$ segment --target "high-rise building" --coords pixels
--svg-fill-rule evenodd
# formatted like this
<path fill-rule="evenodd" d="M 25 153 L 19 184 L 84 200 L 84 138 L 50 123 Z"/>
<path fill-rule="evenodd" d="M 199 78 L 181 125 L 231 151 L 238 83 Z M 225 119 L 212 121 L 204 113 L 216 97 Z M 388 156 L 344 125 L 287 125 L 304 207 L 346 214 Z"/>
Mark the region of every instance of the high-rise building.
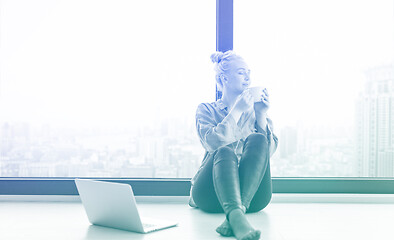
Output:
<path fill-rule="evenodd" d="M 364 93 L 360 93 L 356 102 L 356 156 L 358 163 L 358 173 L 360 177 L 394 177 L 394 84 L 394 65 L 387 65 L 369 69 L 366 73 L 367 78 Z"/>

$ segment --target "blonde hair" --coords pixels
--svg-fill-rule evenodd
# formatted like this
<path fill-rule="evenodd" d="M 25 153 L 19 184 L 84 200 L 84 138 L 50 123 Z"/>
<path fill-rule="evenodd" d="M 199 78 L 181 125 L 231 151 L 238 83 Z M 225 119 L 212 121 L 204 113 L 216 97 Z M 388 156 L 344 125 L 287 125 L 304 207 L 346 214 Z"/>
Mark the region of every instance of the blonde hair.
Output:
<path fill-rule="evenodd" d="M 237 58 L 241 58 L 242 59 L 238 54 L 237 56 L 233 50 L 229 50 L 225 52 L 218 52 L 218 51 L 212 54 L 211 55 L 210 57 L 212 61 L 215 65 L 214 64 L 214 69 L 216 73 L 215 77 L 217 88 L 218 86 L 218 91 L 222 92 L 223 88 L 223 84 L 221 78 L 221 77 L 229 68 L 229 62 Z"/>

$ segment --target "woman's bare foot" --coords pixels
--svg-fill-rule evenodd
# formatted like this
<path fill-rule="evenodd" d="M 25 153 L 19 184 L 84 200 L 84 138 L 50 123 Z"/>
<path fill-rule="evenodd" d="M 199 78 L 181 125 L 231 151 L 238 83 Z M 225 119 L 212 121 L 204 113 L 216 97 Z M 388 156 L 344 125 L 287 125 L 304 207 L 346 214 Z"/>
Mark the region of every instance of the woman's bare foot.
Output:
<path fill-rule="evenodd" d="M 232 211 L 231 211 L 229 215 L 229 223 L 235 236 L 237 240 L 256 240 L 260 239 L 260 234 L 262 233 L 258 230 L 255 230 L 250 224 L 247 219 L 244 213 L 241 209 L 236 209 Z"/>
<path fill-rule="evenodd" d="M 221 235 L 227 237 L 229 237 L 234 236 L 233 232 L 229 223 L 226 218 L 223 223 L 220 226 L 216 228 L 216 232 L 217 232 Z"/>

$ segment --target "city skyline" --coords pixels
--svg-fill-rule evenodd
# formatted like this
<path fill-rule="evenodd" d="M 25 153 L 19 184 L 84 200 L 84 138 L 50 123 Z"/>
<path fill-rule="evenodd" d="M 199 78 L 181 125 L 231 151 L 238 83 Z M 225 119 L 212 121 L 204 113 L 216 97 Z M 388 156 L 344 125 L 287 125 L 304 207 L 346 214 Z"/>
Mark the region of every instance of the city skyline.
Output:
<path fill-rule="evenodd" d="M 203 158 L 204 150 L 198 139 L 193 119 L 189 116 L 169 118 L 158 113 L 154 123 L 127 127 L 101 128 L 55 128 L 47 123 L 39 127 L 31 126 L 28 122 L 10 123 L 2 122 L 0 130 L 0 177 L 155 177 L 192 177 L 198 169 Z M 365 72 L 368 77 L 364 91 L 360 93 L 355 105 L 355 124 L 353 128 L 322 125 L 323 126 L 304 126 L 301 122 L 294 126 L 287 126 L 273 130 L 279 139 L 278 149 L 271 159 L 272 176 L 277 177 L 394 177 L 394 65 L 374 67 Z"/>

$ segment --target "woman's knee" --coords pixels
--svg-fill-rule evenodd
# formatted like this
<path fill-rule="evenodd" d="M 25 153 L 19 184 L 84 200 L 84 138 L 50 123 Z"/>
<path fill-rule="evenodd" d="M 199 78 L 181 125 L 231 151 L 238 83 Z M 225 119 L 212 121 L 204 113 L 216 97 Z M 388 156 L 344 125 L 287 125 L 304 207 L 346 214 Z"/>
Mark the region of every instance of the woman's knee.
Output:
<path fill-rule="evenodd" d="M 221 146 L 223 147 L 219 147 L 216 151 L 216 155 L 230 155 L 234 154 L 234 150 L 228 146 Z"/>
<path fill-rule="evenodd" d="M 214 159 L 214 163 L 216 163 L 222 161 L 237 161 L 237 157 L 233 149 L 227 146 L 225 146 L 218 148 L 216 151 Z"/>
<path fill-rule="evenodd" d="M 269 147 L 268 139 L 267 138 L 264 134 L 260 133 L 252 133 L 247 137 L 245 141 L 245 145 L 247 146 L 247 149 L 252 150 L 258 149 L 264 151 L 268 151 Z"/>
<path fill-rule="evenodd" d="M 267 136 L 261 133 L 251 133 L 247 138 L 248 141 L 258 142 L 260 143 L 264 143 L 268 144 L 268 141 Z"/>

